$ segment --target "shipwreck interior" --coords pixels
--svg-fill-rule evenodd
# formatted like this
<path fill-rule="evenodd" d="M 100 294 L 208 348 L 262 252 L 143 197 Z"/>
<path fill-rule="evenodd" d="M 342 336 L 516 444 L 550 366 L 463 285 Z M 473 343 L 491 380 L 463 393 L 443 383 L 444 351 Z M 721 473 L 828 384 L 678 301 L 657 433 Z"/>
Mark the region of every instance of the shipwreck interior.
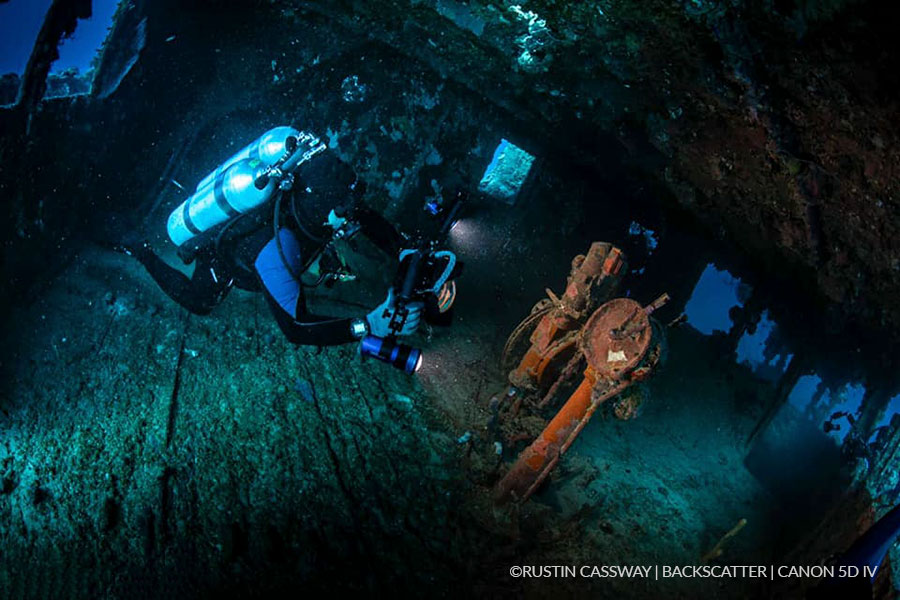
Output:
<path fill-rule="evenodd" d="M 88 70 L 54 70 L 62 48 L 100 10 L 89 0 L 52 0 L 23 71 L 0 78 L 0 195 L 3 205 L 0 389 L 0 597 L 277 597 L 311 592 L 496 597 L 724 598 L 801 597 L 822 582 L 810 577 L 756 579 L 513 578 L 512 565 L 817 565 L 842 552 L 900 500 L 900 198 L 896 91 L 900 63 L 892 42 L 898 9 L 867 1 L 555 0 L 121 0 Z M 445 243 L 464 262 L 450 327 L 423 327 L 411 338 L 424 354 L 414 376 L 361 357 L 356 346 L 296 347 L 283 338 L 262 296 L 237 290 L 208 315 L 193 315 L 167 298 L 137 261 L 105 244 L 109 231 L 132 228 L 172 265 L 189 272 L 166 233 L 166 220 L 207 173 L 263 132 L 282 124 L 313 132 L 366 183 L 366 202 L 411 235 L 432 227 L 427 206 L 469 192 Z M 498 492 L 568 398 L 577 397 L 585 360 L 594 374 L 588 333 L 567 347 L 540 382 L 519 383 L 510 373 L 528 347 L 527 336 L 507 342 L 524 318 L 558 310 L 589 331 L 588 312 L 565 312 L 574 257 L 587 255 L 597 241 L 617 248 L 593 290 L 644 308 L 648 352 L 631 384 L 596 404 L 544 476 L 499 502 Z M 362 248 L 355 280 L 309 300 L 322 314 L 355 315 L 380 303 L 392 278 L 378 253 Z M 874 580 L 874 598 L 896 598 L 900 550 L 891 550 Z M 632 334 L 630 315 L 615 332 Z"/>

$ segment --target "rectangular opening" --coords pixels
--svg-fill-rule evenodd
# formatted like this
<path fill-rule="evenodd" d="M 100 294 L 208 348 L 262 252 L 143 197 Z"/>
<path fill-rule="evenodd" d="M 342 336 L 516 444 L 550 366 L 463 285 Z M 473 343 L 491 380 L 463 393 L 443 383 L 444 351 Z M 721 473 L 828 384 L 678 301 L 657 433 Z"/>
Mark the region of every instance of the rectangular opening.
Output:
<path fill-rule="evenodd" d="M 494 153 L 491 161 L 488 165 L 479 184 L 479 190 L 486 195 L 509 204 L 514 204 L 519 193 L 528 176 L 536 157 L 502 138 Z"/>

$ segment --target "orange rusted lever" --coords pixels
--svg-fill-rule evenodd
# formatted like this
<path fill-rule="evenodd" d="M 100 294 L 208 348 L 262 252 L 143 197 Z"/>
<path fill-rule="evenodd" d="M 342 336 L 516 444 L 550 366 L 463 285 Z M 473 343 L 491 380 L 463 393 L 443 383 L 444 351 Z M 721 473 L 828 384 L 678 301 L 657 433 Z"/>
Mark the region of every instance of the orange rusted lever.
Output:
<path fill-rule="evenodd" d="M 650 304 L 644 308 L 644 312 L 649 315 L 663 306 L 669 302 L 670 296 L 666 293 L 664 293 L 655 300 Z"/>
<path fill-rule="evenodd" d="M 526 501 L 547 477 L 601 404 L 626 388 L 632 382 L 628 381 L 620 381 L 599 395 L 594 395 L 594 388 L 597 384 L 596 376 L 589 366 L 585 372 L 583 381 L 540 435 L 526 450 L 522 452 L 514 465 L 495 488 L 495 501 L 499 504 L 514 499 L 520 501 Z"/>
<path fill-rule="evenodd" d="M 646 326 L 640 321 L 635 321 L 635 318 L 643 312 L 645 315 L 649 315 L 663 306 L 670 300 L 669 294 L 664 293 L 650 304 L 648 306 L 641 308 L 635 310 L 620 327 L 616 328 L 610 332 L 611 338 L 620 340 L 628 337 L 642 330 Z"/>
<path fill-rule="evenodd" d="M 497 485 L 495 491 L 495 501 L 500 504 L 512 499 L 525 500 L 529 491 L 545 470 L 556 462 L 562 445 L 584 416 L 591 402 L 591 395 L 595 381 L 592 371 L 587 370 L 583 381 L 562 408 L 535 441 L 526 450 L 521 453 L 516 462 L 510 470 Z"/>
<path fill-rule="evenodd" d="M 646 376 L 646 367 L 639 366 L 650 347 L 653 333 L 647 310 L 633 299 L 617 298 L 606 303 L 596 310 L 581 330 L 578 344 L 579 352 L 587 363 L 583 381 L 536 440 L 522 452 L 510 470 L 496 486 L 495 501 L 501 503 L 514 499 L 523 502 L 540 486 L 588 422 L 599 405 Z M 575 367 L 580 357 L 577 353 L 564 370 L 564 374 Z M 558 387 L 555 383 L 542 405 Z M 659 299 L 651 305 L 654 309 L 665 300 Z"/>

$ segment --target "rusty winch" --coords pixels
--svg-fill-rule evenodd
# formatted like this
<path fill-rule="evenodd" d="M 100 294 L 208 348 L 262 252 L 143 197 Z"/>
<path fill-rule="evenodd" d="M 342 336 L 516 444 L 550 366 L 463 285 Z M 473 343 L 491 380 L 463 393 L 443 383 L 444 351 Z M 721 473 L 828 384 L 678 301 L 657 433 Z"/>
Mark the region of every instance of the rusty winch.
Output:
<path fill-rule="evenodd" d="M 551 368 L 562 358 L 571 354 L 574 349 L 579 331 L 600 300 L 610 296 L 618 286 L 619 276 L 626 268 L 624 257 L 620 250 L 607 243 L 594 242 L 586 255 L 577 255 L 573 261 L 565 292 L 560 298 L 547 288 L 548 298 L 541 301 L 532 309 L 532 313 L 520 323 L 509 337 L 504 350 L 502 362 L 508 368 L 511 357 L 527 332 L 531 331 L 530 346 L 516 368 L 509 373 L 510 384 L 521 390 L 534 390 L 540 387 Z"/>
<path fill-rule="evenodd" d="M 509 414 L 515 417 L 524 398 L 539 398 L 534 407 L 540 409 L 550 404 L 560 387 L 584 366 L 582 382 L 533 443 L 521 453 L 516 462 L 494 489 L 497 503 L 527 500 L 547 477 L 601 404 L 620 395 L 630 386 L 647 378 L 659 362 L 663 340 L 662 328 L 652 325 L 650 314 L 669 299 L 665 294 L 646 307 L 629 298 L 611 298 L 625 267 L 625 260 L 620 250 L 608 244 L 598 242 L 592 245 L 587 255 L 575 257 L 563 298 L 558 298 L 548 290 L 549 299 L 538 303 L 529 316 L 512 332 L 504 351 L 504 361 L 508 362 L 527 331 L 532 330 L 529 347 L 516 367 L 510 371 L 506 398 L 516 398 Z M 614 409 L 618 418 L 630 418 L 636 414 L 635 406 L 621 400 Z"/>

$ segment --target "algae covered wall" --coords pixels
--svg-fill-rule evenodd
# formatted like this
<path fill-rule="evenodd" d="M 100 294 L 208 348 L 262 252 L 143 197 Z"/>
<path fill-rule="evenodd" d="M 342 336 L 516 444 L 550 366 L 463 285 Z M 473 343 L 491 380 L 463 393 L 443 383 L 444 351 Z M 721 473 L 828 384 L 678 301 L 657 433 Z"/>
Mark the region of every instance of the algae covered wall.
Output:
<path fill-rule="evenodd" d="M 894 9 L 874 2 L 534 2 L 516 3 L 439 1 L 397 2 L 282 3 L 337 15 L 342 21 L 420 59 L 528 122 L 547 155 L 611 173 L 623 162 L 636 175 L 671 192 L 678 202 L 722 237 L 732 240 L 774 279 L 789 281 L 796 277 L 818 293 L 809 299 L 834 314 L 833 326 L 851 319 L 895 331 L 900 320 L 891 299 L 900 283 L 897 240 L 896 140 L 895 135 L 897 55 L 889 50 Z"/>

